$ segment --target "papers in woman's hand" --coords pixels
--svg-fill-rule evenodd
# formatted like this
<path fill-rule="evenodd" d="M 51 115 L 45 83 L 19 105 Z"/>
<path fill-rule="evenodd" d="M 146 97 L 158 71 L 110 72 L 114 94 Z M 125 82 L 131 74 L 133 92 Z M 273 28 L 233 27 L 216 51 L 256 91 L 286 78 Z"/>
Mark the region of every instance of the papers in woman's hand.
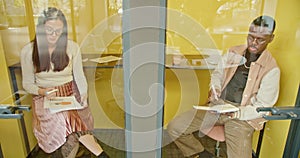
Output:
<path fill-rule="evenodd" d="M 56 113 L 61 111 L 72 110 L 81 109 L 84 107 L 80 104 L 79 104 L 75 98 L 75 96 L 69 96 L 67 97 L 54 97 L 50 99 L 47 99 L 45 96 L 44 103 L 44 108 L 48 108 L 49 109 L 51 113 Z"/>
<path fill-rule="evenodd" d="M 223 104 L 221 105 L 208 106 L 204 106 L 194 105 L 193 107 L 198 110 L 201 110 L 210 111 L 218 113 L 223 113 L 234 112 L 239 111 L 239 108 L 233 105 L 229 104 Z"/>

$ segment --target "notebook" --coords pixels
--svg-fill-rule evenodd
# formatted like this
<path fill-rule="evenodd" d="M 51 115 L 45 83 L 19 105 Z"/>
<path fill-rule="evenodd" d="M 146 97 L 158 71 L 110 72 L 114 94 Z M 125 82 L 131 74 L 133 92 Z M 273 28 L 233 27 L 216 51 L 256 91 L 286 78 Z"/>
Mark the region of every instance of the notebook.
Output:
<path fill-rule="evenodd" d="M 233 105 L 227 103 L 227 104 L 218 105 L 210 106 L 204 106 L 194 105 L 193 107 L 198 110 L 213 111 L 211 112 L 222 113 L 234 112 L 239 111 L 239 108 Z"/>

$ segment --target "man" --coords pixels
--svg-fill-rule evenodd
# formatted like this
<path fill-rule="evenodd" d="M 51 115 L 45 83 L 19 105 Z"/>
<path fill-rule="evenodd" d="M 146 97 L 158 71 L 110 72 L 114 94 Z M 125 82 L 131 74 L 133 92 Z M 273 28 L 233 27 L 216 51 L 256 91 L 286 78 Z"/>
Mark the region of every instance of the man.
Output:
<path fill-rule="evenodd" d="M 210 129 L 207 125 L 211 122 L 216 123 L 219 125 L 224 125 L 225 136 L 225 140 L 227 148 L 227 156 L 230 158 L 251 158 L 252 150 L 252 138 L 254 130 L 261 130 L 265 121 L 262 117 L 262 114 L 256 112 L 256 107 L 272 107 L 277 101 L 279 93 L 279 89 L 280 71 L 275 60 L 270 53 L 266 49 L 269 43 L 271 43 L 274 37 L 275 21 L 272 17 L 266 16 L 261 16 L 252 21 L 247 38 L 247 45 L 236 46 L 229 49 L 229 52 L 224 55 L 221 61 L 211 75 L 211 81 L 210 85 L 211 89 L 209 95 L 209 106 L 221 103 L 230 103 L 238 107 L 239 111 L 217 115 L 213 113 L 193 109 L 178 116 L 171 121 L 168 126 L 168 133 L 182 152 L 185 157 L 198 157 L 202 158 L 209 157 L 213 157 L 193 135 L 192 133 L 201 129 L 205 126 Z M 215 116 L 217 120 L 213 121 L 210 116 Z M 207 133 L 200 130 L 203 134 Z"/>

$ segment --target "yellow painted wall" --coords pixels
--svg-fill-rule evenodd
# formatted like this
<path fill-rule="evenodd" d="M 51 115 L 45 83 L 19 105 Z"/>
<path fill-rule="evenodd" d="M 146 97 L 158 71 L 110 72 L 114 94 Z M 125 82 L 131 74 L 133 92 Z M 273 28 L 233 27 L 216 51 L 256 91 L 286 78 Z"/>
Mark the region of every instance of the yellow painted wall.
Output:
<path fill-rule="evenodd" d="M 300 1 L 296 0 L 292 0 L 286 1 L 278 0 L 277 2 L 276 13 L 275 17 L 277 21 L 277 29 L 275 33 L 275 41 L 270 45 L 270 49 L 277 60 L 278 64 L 281 69 L 281 87 L 279 99 L 276 106 L 293 106 L 295 103 L 297 93 L 300 80 L 299 62 L 300 56 L 300 37 L 299 33 L 300 29 Z M 289 121 L 271 121 L 267 123 L 265 136 L 263 142 L 261 153 L 262 158 L 272 157 L 277 158 L 281 157 L 284 149 L 287 133 L 289 129 Z"/>
<path fill-rule="evenodd" d="M 0 141 L 3 154 L 5 158 L 12 158 L 17 157 L 21 158 L 27 156 L 23 140 L 23 138 L 21 134 L 19 121 L 16 119 L 0 119 Z M 0 71 L 1 72 L 0 79 L 0 85 L 1 89 L 0 94 L 0 104 L 11 104 L 13 103 L 12 92 L 10 85 L 10 81 L 9 79 L 7 67 L 5 66 L 6 64 L 2 43 L 2 36 L 0 36 L 0 66 L 1 64 Z"/>

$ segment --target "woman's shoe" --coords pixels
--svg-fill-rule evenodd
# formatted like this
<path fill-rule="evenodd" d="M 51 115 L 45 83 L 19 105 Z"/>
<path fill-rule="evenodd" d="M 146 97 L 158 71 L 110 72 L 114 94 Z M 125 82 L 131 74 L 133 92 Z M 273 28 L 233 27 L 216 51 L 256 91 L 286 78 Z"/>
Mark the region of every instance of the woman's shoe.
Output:
<path fill-rule="evenodd" d="M 83 135 L 78 138 L 80 139 L 78 139 L 81 144 L 82 144 L 90 151 L 95 155 L 100 155 L 103 151 L 102 147 L 98 143 L 94 137 L 94 136 L 90 134 L 85 134 L 87 135 Z"/>

